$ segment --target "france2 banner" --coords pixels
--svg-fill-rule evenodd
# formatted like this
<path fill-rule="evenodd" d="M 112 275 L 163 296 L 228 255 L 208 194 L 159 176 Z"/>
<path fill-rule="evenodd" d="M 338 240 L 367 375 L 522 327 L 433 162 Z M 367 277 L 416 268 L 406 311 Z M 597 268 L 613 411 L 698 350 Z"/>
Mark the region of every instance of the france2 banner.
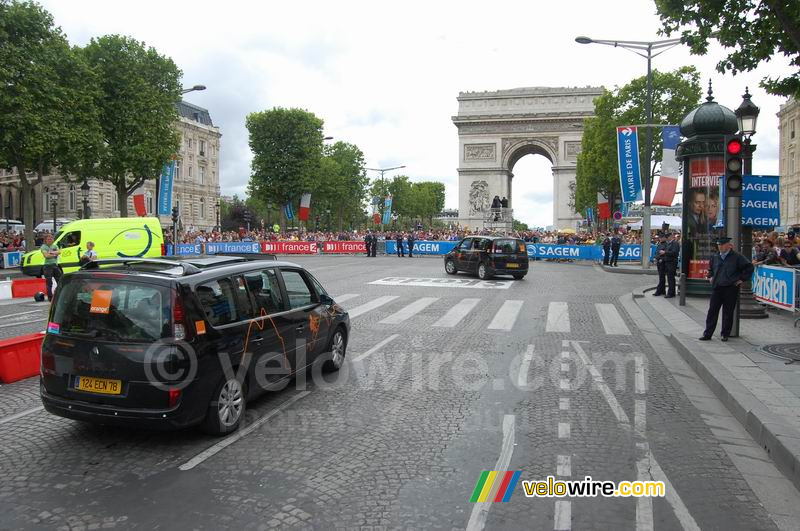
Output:
<path fill-rule="evenodd" d="M 336 253 L 340 253 L 344 254 L 351 253 L 366 253 L 366 246 L 364 241 L 325 241 L 323 244 L 323 253 L 327 253 L 331 254 Z"/>
<path fill-rule="evenodd" d="M 316 254 L 317 250 L 317 242 L 291 241 L 277 241 L 275 242 L 262 242 L 261 247 L 263 253 L 291 254 Z"/>

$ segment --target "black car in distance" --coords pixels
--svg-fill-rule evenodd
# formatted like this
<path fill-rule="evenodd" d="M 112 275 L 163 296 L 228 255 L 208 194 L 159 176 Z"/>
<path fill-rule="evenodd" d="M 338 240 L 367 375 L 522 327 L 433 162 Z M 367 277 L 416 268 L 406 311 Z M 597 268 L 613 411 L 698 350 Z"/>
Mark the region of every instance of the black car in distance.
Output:
<path fill-rule="evenodd" d="M 517 238 L 501 236 L 470 236 L 463 239 L 449 252 L 444 257 L 445 271 L 449 274 L 454 275 L 461 271 L 476 274 L 483 280 L 489 279 L 496 275 L 510 275 L 517 280 L 521 280 L 527 274 L 529 266 L 529 259 L 525 242 Z"/>
<path fill-rule="evenodd" d="M 226 434 L 238 428 L 248 400 L 267 390 L 284 387 L 287 379 L 317 363 L 322 371 L 338 370 L 343 365 L 350 329 L 349 317 L 308 271 L 293 263 L 228 257 L 205 257 L 184 260 L 152 259 L 107 260 L 65 276 L 55 295 L 42 348 L 41 397 L 46 410 L 56 415 L 90 422 L 160 429 L 200 425 L 211 434 Z"/>

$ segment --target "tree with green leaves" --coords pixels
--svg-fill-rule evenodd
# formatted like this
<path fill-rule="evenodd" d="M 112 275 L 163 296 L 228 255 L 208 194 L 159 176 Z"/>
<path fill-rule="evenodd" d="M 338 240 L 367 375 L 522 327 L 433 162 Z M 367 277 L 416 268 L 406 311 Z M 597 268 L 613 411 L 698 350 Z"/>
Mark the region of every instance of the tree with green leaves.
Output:
<path fill-rule="evenodd" d="M 129 37 L 113 35 L 92 39 L 82 52 L 98 79 L 100 90 L 97 102 L 105 147 L 100 153 L 96 176 L 112 183 L 116 191 L 121 217 L 128 217 L 128 197 L 147 180 L 157 178 L 161 173 L 164 165 L 175 156 L 180 146 L 181 138 L 174 125 L 178 117 L 176 106 L 181 94 L 181 71 L 170 58 L 159 54 L 155 49 Z"/>
<path fill-rule="evenodd" d="M 254 155 L 252 163 L 252 173 L 248 187 L 249 194 L 258 198 L 265 202 L 271 202 L 280 206 L 290 203 L 298 205 L 302 193 L 311 193 L 316 188 L 321 172 L 321 161 L 323 153 L 323 121 L 312 113 L 301 109 L 272 108 L 274 109 L 249 114 L 246 119 L 246 126 L 249 132 L 249 145 Z M 284 225 L 283 211 L 281 208 L 281 220 Z"/>
<path fill-rule="evenodd" d="M 323 212 L 328 211 L 336 214 L 338 230 L 343 230 L 344 220 L 350 219 L 352 215 L 361 213 L 367 190 L 368 179 L 366 173 L 363 153 L 356 145 L 340 141 L 324 148 L 324 155 L 321 161 L 321 172 L 312 196 L 312 211 L 321 216 Z"/>
<path fill-rule="evenodd" d="M 733 73 L 754 70 L 760 63 L 773 60 L 776 55 L 781 54 L 787 58 L 794 69 L 793 74 L 780 78 L 764 78 L 761 84 L 770 94 L 800 97 L 800 2 L 792 0 L 655 0 L 656 7 L 664 25 L 663 33 L 669 35 L 680 31 L 682 41 L 689 45 L 694 54 L 703 55 L 707 53 L 710 40 L 715 38 L 723 47 L 733 50 L 717 64 L 717 70 L 723 73 L 729 71 Z"/>
<path fill-rule="evenodd" d="M 606 196 L 613 206 L 615 199 L 620 197 L 620 187 L 617 160 L 616 130 L 618 126 L 646 123 L 647 77 L 633 79 L 628 85 L 605 92 L 595 100 L 595 116 L 584 120 L 584 128 L 580 153 L 577 160 L 575 196 L 575 211 L 582 212 L 588 207 L 596 207 L 598 191 Z M 663 124 L 679 124 L 683 117 L 699 104 L 701 93 L 699 74 L 694 67 L 682 67 L 671 72 L 653 71 L 653 122 Z M 661 159 L 662 145 L 660 135 L 655 133 L 650 160 L 652 164 L 649 170 L 652 178 Z M 645 160 L 643 153 L 646 148 L 640 141 L 640 160 Z"/>
<path fill-rule="evenodd" d="M 0 0 L 0 84 L 3 88 L 0 94 L 0 167 L 16 168 L 19 178 L 25 237 L 29 244 L 33 242 L 34 210 L 32 188 L 54 169 L 65 176 L 70 172 L 84 172 L 93 167 L 101 142 L 95 98 L 97 87 L 96 78 L 79 53 L 70 47 L 65 36 L 54 24 L 52 16 L 35 3 Z"/>

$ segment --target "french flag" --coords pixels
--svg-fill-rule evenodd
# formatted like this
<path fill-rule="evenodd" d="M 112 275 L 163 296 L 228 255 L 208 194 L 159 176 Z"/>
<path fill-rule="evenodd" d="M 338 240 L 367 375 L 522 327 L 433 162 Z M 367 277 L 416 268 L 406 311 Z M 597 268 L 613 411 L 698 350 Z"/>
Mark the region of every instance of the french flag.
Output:
<path fill-rule="evenodd" d="M 310 193 L 306 193 L 302 195 L 300 205 L 298 216 L 301 221 L 307 221 L 309 217 L 310 209 L 311 195 Z"/>
<path fill-rule="evenodd" d="M 598 192 L 597 196 L 598 212 L 599 219 L 609 219 L 611 216 L 611 210 L 610 205 L 608 199 L 599 192 Z"/>

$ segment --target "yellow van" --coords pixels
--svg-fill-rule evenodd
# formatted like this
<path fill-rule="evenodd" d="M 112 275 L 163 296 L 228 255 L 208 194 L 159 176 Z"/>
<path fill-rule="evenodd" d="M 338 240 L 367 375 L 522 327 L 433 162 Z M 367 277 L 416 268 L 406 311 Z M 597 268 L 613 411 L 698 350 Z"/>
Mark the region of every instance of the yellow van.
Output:
<path fill-rule="evenodd" d="M 65 274 L 79 269 L 81 255 L 86 249 L 86 241 L 94 242 L 94 249 L 99 259 L 138 257 L 158 257 L 162 255 L 163 234 L 159 220 L 154 217 L 138 217 L 134 218 L 105 218 L 77 220 L 64 225 L 55 236 L 54 243 L 62 250 L 57 262 Z M 41 276 L 44 257 L 38 248 L 24 254 L 22 261 L 22 273 L 31 276 Z"/>

